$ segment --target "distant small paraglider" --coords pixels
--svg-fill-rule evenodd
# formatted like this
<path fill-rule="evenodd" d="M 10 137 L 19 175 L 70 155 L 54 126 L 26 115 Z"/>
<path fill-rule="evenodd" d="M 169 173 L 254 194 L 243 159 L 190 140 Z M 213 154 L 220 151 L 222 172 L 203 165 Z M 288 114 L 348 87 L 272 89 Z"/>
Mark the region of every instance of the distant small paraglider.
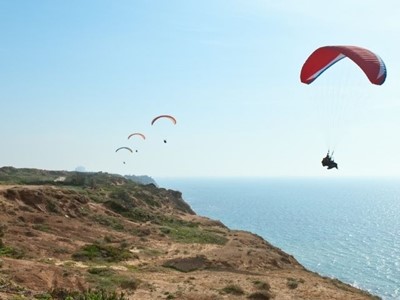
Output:
<path fill-rule="evenodd" d="M 151 125 L 155 125 L 153 124 L 158 120 L 162 118 L 166 118 L 172 121 L 175 126 L 177 122 L 176 120 L 173 116 L 169 115 L 160 115 L 156 117 L 152 120 Z"/>
<path fill-rule="evenodd" d="M 132 154 L 133 152 L 133 150 L 131 148 L 127 147 L 121 147 L 115 150 L 115 152 L 117 152 L 123 149 L 130 151 Z"/>
<path fill-rule="evenodd" d="M 121 150 L 126 150 L 132 153 L 133 153 L 133 150 L 131 148 L 127 147 L 122 147 L 118 148 L 114 151 L 117 152 Z M 124 162 L 123 160 L 123 164 L 126 164 L 125 160 Z"/>
<path fill-rule="evenodd" d="M 151 121 L 151 125 L 154 125 L 155 122 L 160 119 L 164 118 L 169 119 L 175 126 L 177 122 L 176 120 L 173 116 L 169 115 L 160 115 L 156 117 Z M 162 141 L 165 143 L 167 143 L 167 140 L 165 139 Z"/>
<path fill-rule="evenodd" d="M 134 136 L 140 136 L 144 141 L 146 139 L 145 135 L 141 133 L 133 133 L 129 135 L 128 138 L 129 139 Z"/>
<path fill-rule="evenodd" d="M 140 137 L 144 140 L 146 140 L 146 138 L 144 134 L 140 133 L 136 133 L 138 132 L 134 133 L 133 133 L 128 136 L 128 140 L 129 139 L 132 137 L 136 136 Z M 136 154 L 138 151 L 136 148 L 135 150 Z"/>

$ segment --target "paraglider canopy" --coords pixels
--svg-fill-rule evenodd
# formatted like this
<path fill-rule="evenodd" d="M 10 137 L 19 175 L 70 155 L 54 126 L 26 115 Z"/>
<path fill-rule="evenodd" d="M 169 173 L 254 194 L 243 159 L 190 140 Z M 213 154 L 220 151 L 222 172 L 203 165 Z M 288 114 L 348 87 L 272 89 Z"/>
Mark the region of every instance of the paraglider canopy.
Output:
<path fill-rule="evenodd" d="M 174 125 L 178 122 L 176 120 L 173 116 L 169 115 L 160 115 L 156 117 L 151 121 L 151 125 L 152 125 L 158 120 L 162 118 L 166 118 L 170 120 L 171 120 Z"/>
<path fill-rule="evenodd" d="M 146 139 L 145 135 L 141 133 L 133 133 L 129 135 L 128 138 L 129 139 L 133 136 L 140 136 L 144 141 Z"/>
<path fill-rule="evenodd" d="M 369 50 L 356 46 L 326 46 L 317 49 L 310 55 L 302 67 L 300 77 L 302 83 L 310 84 L 324 72 L 337 62 L 346 57 L 350 59 L 360 67 L 372 84 L 381 85 L 385 82 L 386 76 L 386 67 L 382 59 L 377 55 Z"/>
<path fill-rule="evenodd" d="M 123 149 L 130 151 L 132 154 L 133 152 L 133 150 L 131 148 L 127 147 L 122 147 L 118 148 L 114 151 L 117 152 Z"/>

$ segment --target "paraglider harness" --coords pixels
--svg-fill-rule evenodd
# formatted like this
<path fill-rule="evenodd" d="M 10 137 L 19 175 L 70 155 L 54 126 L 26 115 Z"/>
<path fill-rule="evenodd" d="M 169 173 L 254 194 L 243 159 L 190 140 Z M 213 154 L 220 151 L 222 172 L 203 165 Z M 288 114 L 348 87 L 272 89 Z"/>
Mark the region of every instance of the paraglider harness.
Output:
<path fill-rule="evenodd" d="M 323 158 L 321 162 L 323 167 L 327 167 L 327 169 L 331 169 L 335 168 L 338 169 L 338 166 L 336 162 L 332 159 L 333 155 L 333 151 L 331 155 L 330 156 L 329 149 L 326 157 Z"/>

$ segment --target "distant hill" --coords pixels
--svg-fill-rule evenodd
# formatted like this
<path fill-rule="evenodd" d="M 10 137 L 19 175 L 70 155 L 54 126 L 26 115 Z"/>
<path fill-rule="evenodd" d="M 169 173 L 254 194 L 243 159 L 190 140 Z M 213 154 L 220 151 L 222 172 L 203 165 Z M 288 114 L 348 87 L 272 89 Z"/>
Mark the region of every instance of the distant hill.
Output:
<path fill-rule="evenodd" d="M 53 171 L 30 168 L 1 167 L 0 170 L 0 182 L 11 182 L 21 184 L 49 184 L 72 185 L 84 185 L 88 186 L 90 185 L 101 184 L 124 181 L 126 179 L 142 185 L 152 184 L 158 186 L 155 180 L 149 176 L 143 175 L 139 176 L 133 175 L 125 175 L 125 176 L 103 172 L 91 172 L 69 171 Z"/>
<path fill-rule="evenodd" d="M 100 172 L 57 171 L 41 170 L 43 169 L 25 168 L 3 167 L 0 170 L 0 182 L 5 182 L 23 184 L 49 184 L 72 185 L 83 185 L 87 186 L 97 184 L 108 184 L 126 180 L 123 176 L 119 175 Z"/>
<path fill-rule="evenodd" d="M 146 185 L 149 184 L 154 184 L 155 186 L 159 186 L 158 185 L 154 179 L 149 176 L 145 175 L 138 176 L 134 175 L 125 175 L 124 177 L 132 181 L 137 183 Z"/>
<path fill-rule="evenodd" d="M 219 221 L 196 215 L 189 205 L 183 200 L 181 192 L 157 187 L 153 181 L 148 184 L 139 183 L 120 175 L 104 173 L 75 172 L 3 167 L 0 171 L 0 299 L 66 299 L 69 292 L 81 293 L 89 289 L 123 292 L 124 298 L 115 297 L 106 299 L 187 299 L 200 300 L 207 299 L 379 299 L 335 279 L 326 278 L 307 270 L 292 256 L 275 247 L 257 235 L 239 230 L 231 230 Z M 105 299 L 74 297 L 70 299 Z"/>

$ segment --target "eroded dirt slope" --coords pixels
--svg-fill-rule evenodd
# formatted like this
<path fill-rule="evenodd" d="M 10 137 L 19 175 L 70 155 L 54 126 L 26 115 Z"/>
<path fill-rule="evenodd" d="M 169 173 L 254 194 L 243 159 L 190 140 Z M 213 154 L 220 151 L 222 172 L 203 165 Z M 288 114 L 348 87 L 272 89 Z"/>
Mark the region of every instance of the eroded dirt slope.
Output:
<path fill-rule="evenodd" d="M 0 260 L 0 299 L 13 299 L 17 297 L 33 298 L 46 293 L 55 295 L 62 290 L 84 290 L 91 287 L 122 291 L 131 299 L 377 299 L 370 295 L 337 280 L 325 278 L 308 271 L 291 256 L 270 244 L 258 236 L 247 232 L 230 230 L 220 222 L 196 215 L 183 200 L 179 192 L 156 188 L 154 185 L 142 186 L 121 181 L 106 187 L 100 186 L 84 187 L 51 185 L 0 185 L 0 223 L 1 229 Z"/>

